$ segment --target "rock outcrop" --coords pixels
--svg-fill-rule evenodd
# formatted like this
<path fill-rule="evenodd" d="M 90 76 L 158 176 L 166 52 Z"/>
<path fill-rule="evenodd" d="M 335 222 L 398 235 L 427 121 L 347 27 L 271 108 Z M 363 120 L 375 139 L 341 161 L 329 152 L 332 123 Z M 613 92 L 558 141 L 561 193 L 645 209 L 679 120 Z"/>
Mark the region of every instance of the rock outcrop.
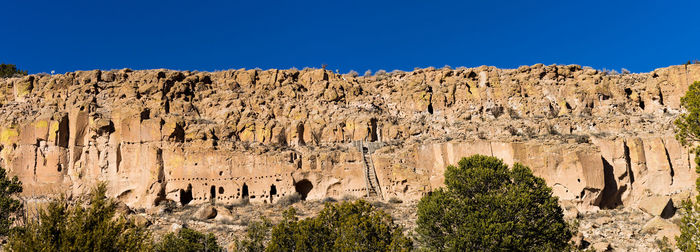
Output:
<path fill-rule="evenodd" d="M 287 70 L 235 70 L 215 72 L 156 70 L 85 71 L 55 75 L 43 74 L 0 80 L 0 163 L 25 183 L 23 196 L 30 199 L 83 193 L 98 181 L 108 182 L 109 194 L 135 208 L 149 208 L 170 200 L 182 205 L 210 202 L 235 203 L 240 201 L 269 202 L 297 193 L 304 199 L 368 195 L 368 188 L 383 198 L 417 199 L 442 184 L 444 167 L 472 154 L 494 155 L 509 163 L 520 162 L 531 167 L 535 174 L 543 177 L 561 200 L 574 202 L 579 209 L 612 208 L 621 205 L 636 206 L 649 197 L 677 200 L 691 196 L 696 178 L 694 156 L 674 139 L 672 121 L 681 112 L 680 99 L 693 81 L 700 80 L 700 65 L 674 66 L 640 74 L 613 75 L 574 65 L 537 65 L 502 70 L 493 67 L 425 69 L 364 77 L 337 74 L 323 69 Z M 376 173 L 370 180 L 368 166 Z"/>

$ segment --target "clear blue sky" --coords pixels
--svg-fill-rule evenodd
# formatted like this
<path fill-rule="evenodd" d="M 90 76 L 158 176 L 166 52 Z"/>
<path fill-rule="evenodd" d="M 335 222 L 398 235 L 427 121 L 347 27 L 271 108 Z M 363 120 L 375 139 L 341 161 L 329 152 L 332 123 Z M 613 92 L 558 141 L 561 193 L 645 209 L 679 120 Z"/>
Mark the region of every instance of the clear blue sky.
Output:
<path fill-rule="evenodd" d="M 618 70 L 626 68 L 633 72 L 643 72 L 700 58 L 700 1 L 487 1 L 366 1 L 362 0 L 344 1 L 154 1 L 52 1 L 8 0 L 1 3 L 0 22 L 4 25 L 0 39 L 0 61 L 15 64 L 31 73 L 55 71 L 59 73 L 78 70 L 131 68 L 136 69 L 166 68 L 184 70 L 217 70 L 237 68 L 262 68 L 319 67 L 326 63 L 329 69 L 346 72 L 352 69 L 362 73 L 366 70 L 411 70 L 415 67 L 468 66 L 491 65 L 504 68 L 510 68 L 537 63 L 552 64 L 573 64 Z"/>

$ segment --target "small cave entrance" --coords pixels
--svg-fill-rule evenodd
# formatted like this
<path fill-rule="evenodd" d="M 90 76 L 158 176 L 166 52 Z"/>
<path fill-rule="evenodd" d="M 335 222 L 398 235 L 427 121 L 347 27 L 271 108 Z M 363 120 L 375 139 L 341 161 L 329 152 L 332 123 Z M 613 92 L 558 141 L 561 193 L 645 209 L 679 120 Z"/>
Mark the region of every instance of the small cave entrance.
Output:
<path fill-rule="evenodd" d="M 210 200 L 214 200 L 216 196 L 216 186 L 214 185 L 213 184 L 210 188 Z"/>
<path fill-rule="evenodd" d="M 249 192 L 247 184 L 244 183 L 241 190 L 241 198 L 248 198 L 249 196 Z"/>
<path fill-rule="evenodd" d="M 295 191 L 301 195 L 302 200 L 306 200 L 307 197 L 309 192 L 313 189 L 313 185 L 312 184 L 309 180 L 305 179 L 302 180 L 294 184 L 295 188 Z"/>
<path fill-rule="evenodd" d="M 301 145 L 305 145 L 304 136 L 304 125 L 300 123 L 297 126 L 297 130 L 298 144 Z"/>
<path fill-rule="evenodd" d="M 370 140 L 371 142 L 375 142 L 379 140 L 378 138 L 377 125 L 377 120 L 376 118 L 372 118 L 370 121 Z"/>
<path fill-rule="evenodd" d="M 273 203 L 273 199 L 276 194 L 277 194 L 277 190 L 275 185 L 273 183 L 270 188 L 270 203 Z"/>
<path fill-rule="evenodd" d="M 192 185 L 190 184 L 189 183 L 186 189 L 187 190 L 180 189 L 179 193 L 180 195 L 180 202 L 182 206 L 186 205 L 193 200 L 192 191 Z"/>

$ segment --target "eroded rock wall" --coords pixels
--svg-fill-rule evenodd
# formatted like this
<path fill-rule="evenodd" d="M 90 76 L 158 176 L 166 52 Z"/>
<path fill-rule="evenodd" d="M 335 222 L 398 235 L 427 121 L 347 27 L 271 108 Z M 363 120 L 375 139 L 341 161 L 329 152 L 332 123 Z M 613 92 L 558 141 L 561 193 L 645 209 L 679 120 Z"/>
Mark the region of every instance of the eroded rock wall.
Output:
<path fill-rule="evenodd" d="M 638 204 L 644 197 L 657 196 L 687 198 L 694 187 L 694 157 L 673 138 L 672 120 L 682 111 L 679 100 L 693 81 L 700 80 L 700 65 L 674 66 L 640 74 L 612 75 L 574 65 L 535 65 L 514 69 L 480 68 L 436 69 L 432 68 L 363 77 L 343 75 L 320 69 L 290 70 L 232 70 L 213 73 L 163 70 L 100 70 L 52 75 L 43 74 L 0 80 L 0 163 L 25 184 L 25 198 L 51 197 L 64 193 L 70 196 L 84 192 L 100 180 L 109 183 L 109 193 L 134 207 L 149 208 L 169 199 L 187 205 L 212 201 L 234 203 L 246 198 L 254 202 L 272 202 L 296 192 L 309 199 L 367 195 L 367 166 L 374 167 L 382 198 L 417 199 L 442 184 L 444 168 L 471 154 L 491 155 L 530 166 L 537 175 L 542 176 L 562 200 L 574 201 L 582 208 Z M 365 158 L 357 143 L 371 147 Z"/>

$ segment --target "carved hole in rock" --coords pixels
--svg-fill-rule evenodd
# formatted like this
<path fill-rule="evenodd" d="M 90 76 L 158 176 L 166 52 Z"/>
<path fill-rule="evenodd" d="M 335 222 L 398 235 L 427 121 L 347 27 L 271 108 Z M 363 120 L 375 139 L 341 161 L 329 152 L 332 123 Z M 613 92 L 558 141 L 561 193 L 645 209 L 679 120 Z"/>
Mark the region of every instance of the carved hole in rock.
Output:
<path fill-rule="evenodd" d="M 605 158 L 601 157 L 603 165 L 604 171 L 604 181 L 605 185 L 601 193 L 603 197 L 600 203 L 599 207 L 604 208 L 613 209 L 622 204 L 620 193 L 623 192 L 619 190 L 615 175 L 613 170 L 614 168 Z M 623 191 L 626 189 L 622 189 Z"/>
<path fill-rule="evenodd" d="M 270 188 L 270 203 L 274 202 L 273 201 L 273 197 L 277 194 L 277 190 L 275 185 L 273 183 Z"/>
<path fill-rule="evenodd" d="M 313 189 L 313 185 L 312 184 L 309 180 L 305 179 L 302 180 L 294 184 L 295 188 L 295 191 L 301 195 L 302 200 L 306 200 L 308 193 Z"/>
<path fill-rule="evenodd" d="M 249 196 L 248 186 L 244 183 L 242 187 L 241 192 L 242 198 L 248 198 Z"/>
<path fill-rule="evenodd" d="M 57 169 L 58 172 L 61 172 L 62 170 L 62 165 L 60 164 L 58 164 Z"/>
<path fill-rule="evenodd" d="M 373 143 L 374 142 L 378 140 L 377 127 L 377 119 L 374 118 L 370 120 L 370 133 L 371 131 L 370 139 Z"/>
<path fill-rule="evenodd" d="M 213 184 L 210 188 L 210 199 L 213 199 L 211 200 L 215 199 L 216 195 L 216 186 L 214 185 Z"/>
<path fill-rule="evenodd" d="M 223 171 L 220 171 L 219 174 L 219 176 L 222 176 L 223 175 Z"/>
<path fill-rule="evenodd" d="M 219 187 L 218 192 L 221 196 L 224 192 L 224 188 L 223 187 Z"/>
<path fill-rule="evenodd" d="M 189 183 L 186 190 L 184 190 L 180 189 L 180 202 L 182 206 L 186 205 L 193 200 L 192 193 L 192 185 L 190 184 Z"/>
<path fill-rule="evenodd" d="M 300 123 L 301 124 L 298 124 L 297 128 L 298 144 L 301 145 L 305 145 L 304 136 L 304 125 Z"/>

